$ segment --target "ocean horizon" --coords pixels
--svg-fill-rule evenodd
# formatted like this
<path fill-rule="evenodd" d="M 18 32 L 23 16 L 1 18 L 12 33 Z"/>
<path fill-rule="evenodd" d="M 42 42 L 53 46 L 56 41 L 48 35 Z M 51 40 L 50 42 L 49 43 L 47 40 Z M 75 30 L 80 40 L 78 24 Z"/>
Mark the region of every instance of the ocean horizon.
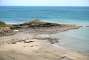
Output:
<path fill-rule="evenodd" d="M 60 23 L 67 23 L 78 24 L 85 25 L 89 25 L 89 7 L 88 6 L 86 7 L 82 6 L 84 7 L 79 6 L 81 7 L 77 6 L 66 6 L 68 7 L 64 6 L 0 6 L 0 21 L 4 21 L 4 22 L 13 24 L 14 23 L 21 23 L 31 21 L 31 20 L 37 18 L 35 19 L 40 19 L 41 20 L 53 22 Z"/>

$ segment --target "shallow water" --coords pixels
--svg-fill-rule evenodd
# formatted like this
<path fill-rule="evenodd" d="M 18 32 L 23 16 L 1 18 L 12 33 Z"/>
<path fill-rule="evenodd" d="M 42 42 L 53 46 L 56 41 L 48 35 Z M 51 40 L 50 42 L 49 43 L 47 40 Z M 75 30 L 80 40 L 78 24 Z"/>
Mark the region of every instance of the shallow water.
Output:
<path fill-rule="evenodd" d="M 60 41 L 59 44 L 60 45 L 67 48 L 77 51 L 82 53 L 86 53 L 89 54 L 89 28 L 87 27 L 88 28 L 83 28 L 72 30 L 67 31 L 59 33 L 58 32 L 55 36 L 58 38 L 59 38 Z"/>

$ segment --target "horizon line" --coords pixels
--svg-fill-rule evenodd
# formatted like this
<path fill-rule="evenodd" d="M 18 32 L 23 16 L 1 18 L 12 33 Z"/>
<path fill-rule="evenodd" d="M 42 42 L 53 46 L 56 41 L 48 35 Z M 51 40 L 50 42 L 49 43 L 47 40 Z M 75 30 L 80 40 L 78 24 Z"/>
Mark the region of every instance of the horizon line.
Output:
<path fill-rule="evenodd" d="M 35 7 L 35 5 L 29 5 L 29 6 L 26 5 L 0 5 L 0 6 L 27 6 L 27 7 L 34 6 Z M 89 7 L 88 5 L 85 6 L 85 5 L 84 6 L 64 6 L 64 7 Z M 56 5 L 50 5 L 50 8 L 51 6 L 56 6 Z M 41 5 L 45 7 L 46 5 Z M 59 7 L 63 7 L 63 6 L 59 6 Z M 40 5 L 37 5 L 39 7 Z M 49 7 L 49 6 L 48 7 Z"/>

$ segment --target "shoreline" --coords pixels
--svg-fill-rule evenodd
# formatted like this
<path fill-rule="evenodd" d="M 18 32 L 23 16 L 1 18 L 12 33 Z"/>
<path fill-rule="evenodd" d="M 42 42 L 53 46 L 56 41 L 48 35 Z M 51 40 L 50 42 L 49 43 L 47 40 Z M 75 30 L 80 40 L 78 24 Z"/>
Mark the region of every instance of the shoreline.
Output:
<path fill-rule="evenodd" d="M 77 52 L 69 50 L 61 46 L 57 47 L 56 47 L 52 44 L 51 44 L 46 40 L 41 40 L 32 38 L 35 36 L 31 37 L 33 35 L 30 35 L 30 38 L 25 38 L 29 35 L 27 34 L 26 33 L 27 36 L 24 35 L 23 40 L 23 41 L 18 41 L 17 39 L 17 42 L 15 43 L 12 42 L 12 43 L 2 45 L 0 49 L 1 54 L 0 52 L 1 57 L 0 58 L 5 54 L 7 54 L 7 56 L 10 54 L 10 59 L 12 57 L 12 55 L 14 59 L 15 58 L 17 59 L 20 58 L 21 60 L 22 56 L 18 57 L 20 56 L 16 57 L 18 58 L 15 57 L 17 55 L 18 55 L 18 53 L 21 55 L 25 54 L 30 56 L 31 53 L 34 58 L 29 57 L 29 58 L 34 59 L 35 58 L 34 54 L 35 55 L 39 58 L 36 59 L 38 59 L 42 57 L 46 57 L 46 56 L 50 59 L 48 60 L 54 59 L 52 60 L 57 59 L 63 59 L 78 60 L 88 60 L 88 57 Z M 22 34 L 20 36 L 24 34 L 24 33 L 20 33 Z M 52 56 L 48 55 L 50 54 L 54 56 Z M 14 54 L 17 54 L 14 56 L 13 55 Z M 21 38 L 17 38 L 20 39 L 22 40 Z M 42 58 L 43 59 L 45 60 L 46 59 Z M 25 60 L 30 60 L 28 59 L 27 59 Z M 15 36 L 17 36 L 16 34 Z M 24 58 L 26 58 L 25 56 Z M 9 58 L 5 58 L 7 59 Z M 58 56 L 55 56 L 56 55 Z"/>
<path fill-rule="evenodd" d="M 46 25 L 42 24 L 41 26 L 42 27 L 38 27 L 40 25 L 35 25 L 34 29 L 32 25 L 32 28 L 31 25 L 29 30 L 29 28 L 27 29 L 23 29 L 17 32 L 16 34 L 7 36 L 0 37 L 0 59 L 3 60 L 8 60 L 6 59 L 11 60 L 11 59 L 18 60 L 30 60 L 28 59 L 35 60 L 88 60 L 89 58 L 86 56 L 76 52 L 68 50 L 65 48 L 61 46 L 59 46 L 59 48 L 52 45 L 58 42 L 60 43 L 60 39 L 59 41 L 55 38 L 50 35 L 60 32 L 58 33 L 73 29 L 77 29 L 81 27 L 80 26 L 70 25 L 61 25 L 61 28 L 60 26 L 56 26 L 56 27 L 53 25 Z M 47 26 L 53 26 L 51 27 L 46 27 Z M 42 26 L 44 26 L 43 28 Z M 27 28 L 26 26 L 25 28 Z M 3 57 L 4 56 L 6 57 Z"/>
<path fill-rule="evenodd" d="M 77 48 L 73 48 L 74 46 L 72 47 L 70 46 L 69 48 L 68 46 L 65 46 L 68 45 L 68 43 L 66 43 L 63 41 L 62 40 L 66 40 L 66 39 L 63 39 L 63 37 L 62 38 L 59 38 L 62 41 L 61 43 L 63 43 L 64 42 L 65 45 L 61 45 L 62 46 L 68 49 L 69 50 L 75 51 L 82 54 L 87 55 L 89 56 L 89 52 L 88 52 L 88 49 L 84 51 L 84 50 L 81 50 L 81 49 L 80 50 L 79 49 L 77 50 L 78 47 Z M 88 27 L 84 26 L 79 28 L 79 29 L 67 30 L 68 31 L 60 32 L 63 33 L 62 37 L 64 34 L 66 34 L 66 32 L 70 34 L 69 36 L 67 36 L 68 37 L 70 38 L 69 36 L 71 35 L 71 31 L 73 35 L 73 30 L 76 31 L 78 30 L 78 31 L 82 29 L 87 29 Z M 73 43 L 69 43 L 69 45 Z M 67 41 L 70 41 L 70 40 L 67 40 Z M 73 40 L 74 42 L 77 42 Z M 58 46 L 60 45 L 60 42 Z M 60 33 L 57 33 L 60 34 Z M 58 35 L 61 36 L 61 35 Z M 75 37 L 75 36 L 72 36 Z M 82 45 L 85 46 L 85 45 Z M 66 35 L 65 36 L 66 37 Z M 84 31 L 83 31 L 84 32 Z M 57 36 L 57 35 L 56 35 Z M 80 45 L 79 45 L 80 46 Z M 88 45 L 87 45 L 88 46 Z M 75 46 L 76 47 L 76 46 Z"/>
<path fill-rule="evenodd" d="M 0 51 L 0 53 L 1 51 L 3 55 L 4 51 L 5 53 L 9 52 L 13 52 L 8 54 L 8 55 L 11 54 L 12 54 L 13 57 L 13 53 L 17 55 L 19 55 L 16 53 L 21 53 L 23 56 L 23 53 L 27 55 L 34 54 L 32 55 L 34 58 L 35 53 L 38 57 L 39 55 L 36 54 L 44 55 L 43 56 L 47 54 L 47 55 L 48 58 L 49 57 L 49 60 L 50 60 L 50 59 L 50 55 L 48 55 L 48 53 L 49 54 L 53 55 L 51 58 L 54 57 L 56 59 L 64 59 L 79 60 L 88 60 L 88 57 L 77 52 L 69 50 L 61 46 L 57 47 L 56 47 L 52 44 L 51 44 L 46 40 L 41 40 L 32 38 L 35 36 L 31 37 L 33 35 L 30 35 L 30 41 L 29 38 L 27 39 L 28 38 L 24 39 L 24 37 L 27 37 L 29 35 L 27 34 L 26 33 L 27 36 L 24 35 L 23 39 L 23 42 L 22 39 L 21 38 L 17 38 L 20 39 L 21 39 L 21 41 L 19 41 L 17 40 L 16 43 L 13 43 L 13 40 L 12 43 L 5 44 L 1 46 Z M 24 34 L 23 33 L 22 32 L 20 36 Z M 23 57 L 19 57 L 16 59 L 21 58 Z M 58 57 L 58 58 L 55 56 L 56 54 Z M 0 54 L 1 56 L 1 53 Z M 63 57 L 65 58 L 62 58 Z"/>

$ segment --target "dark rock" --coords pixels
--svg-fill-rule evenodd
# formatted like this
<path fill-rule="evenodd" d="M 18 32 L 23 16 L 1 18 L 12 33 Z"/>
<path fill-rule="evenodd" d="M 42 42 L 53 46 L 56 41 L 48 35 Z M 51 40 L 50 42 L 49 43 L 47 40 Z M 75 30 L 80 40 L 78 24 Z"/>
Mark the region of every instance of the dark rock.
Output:
<path fill-rule="evenodd" d="M 24 39 L 24 43 L 30 43 L 35 41 L 25 40 Z"/>

